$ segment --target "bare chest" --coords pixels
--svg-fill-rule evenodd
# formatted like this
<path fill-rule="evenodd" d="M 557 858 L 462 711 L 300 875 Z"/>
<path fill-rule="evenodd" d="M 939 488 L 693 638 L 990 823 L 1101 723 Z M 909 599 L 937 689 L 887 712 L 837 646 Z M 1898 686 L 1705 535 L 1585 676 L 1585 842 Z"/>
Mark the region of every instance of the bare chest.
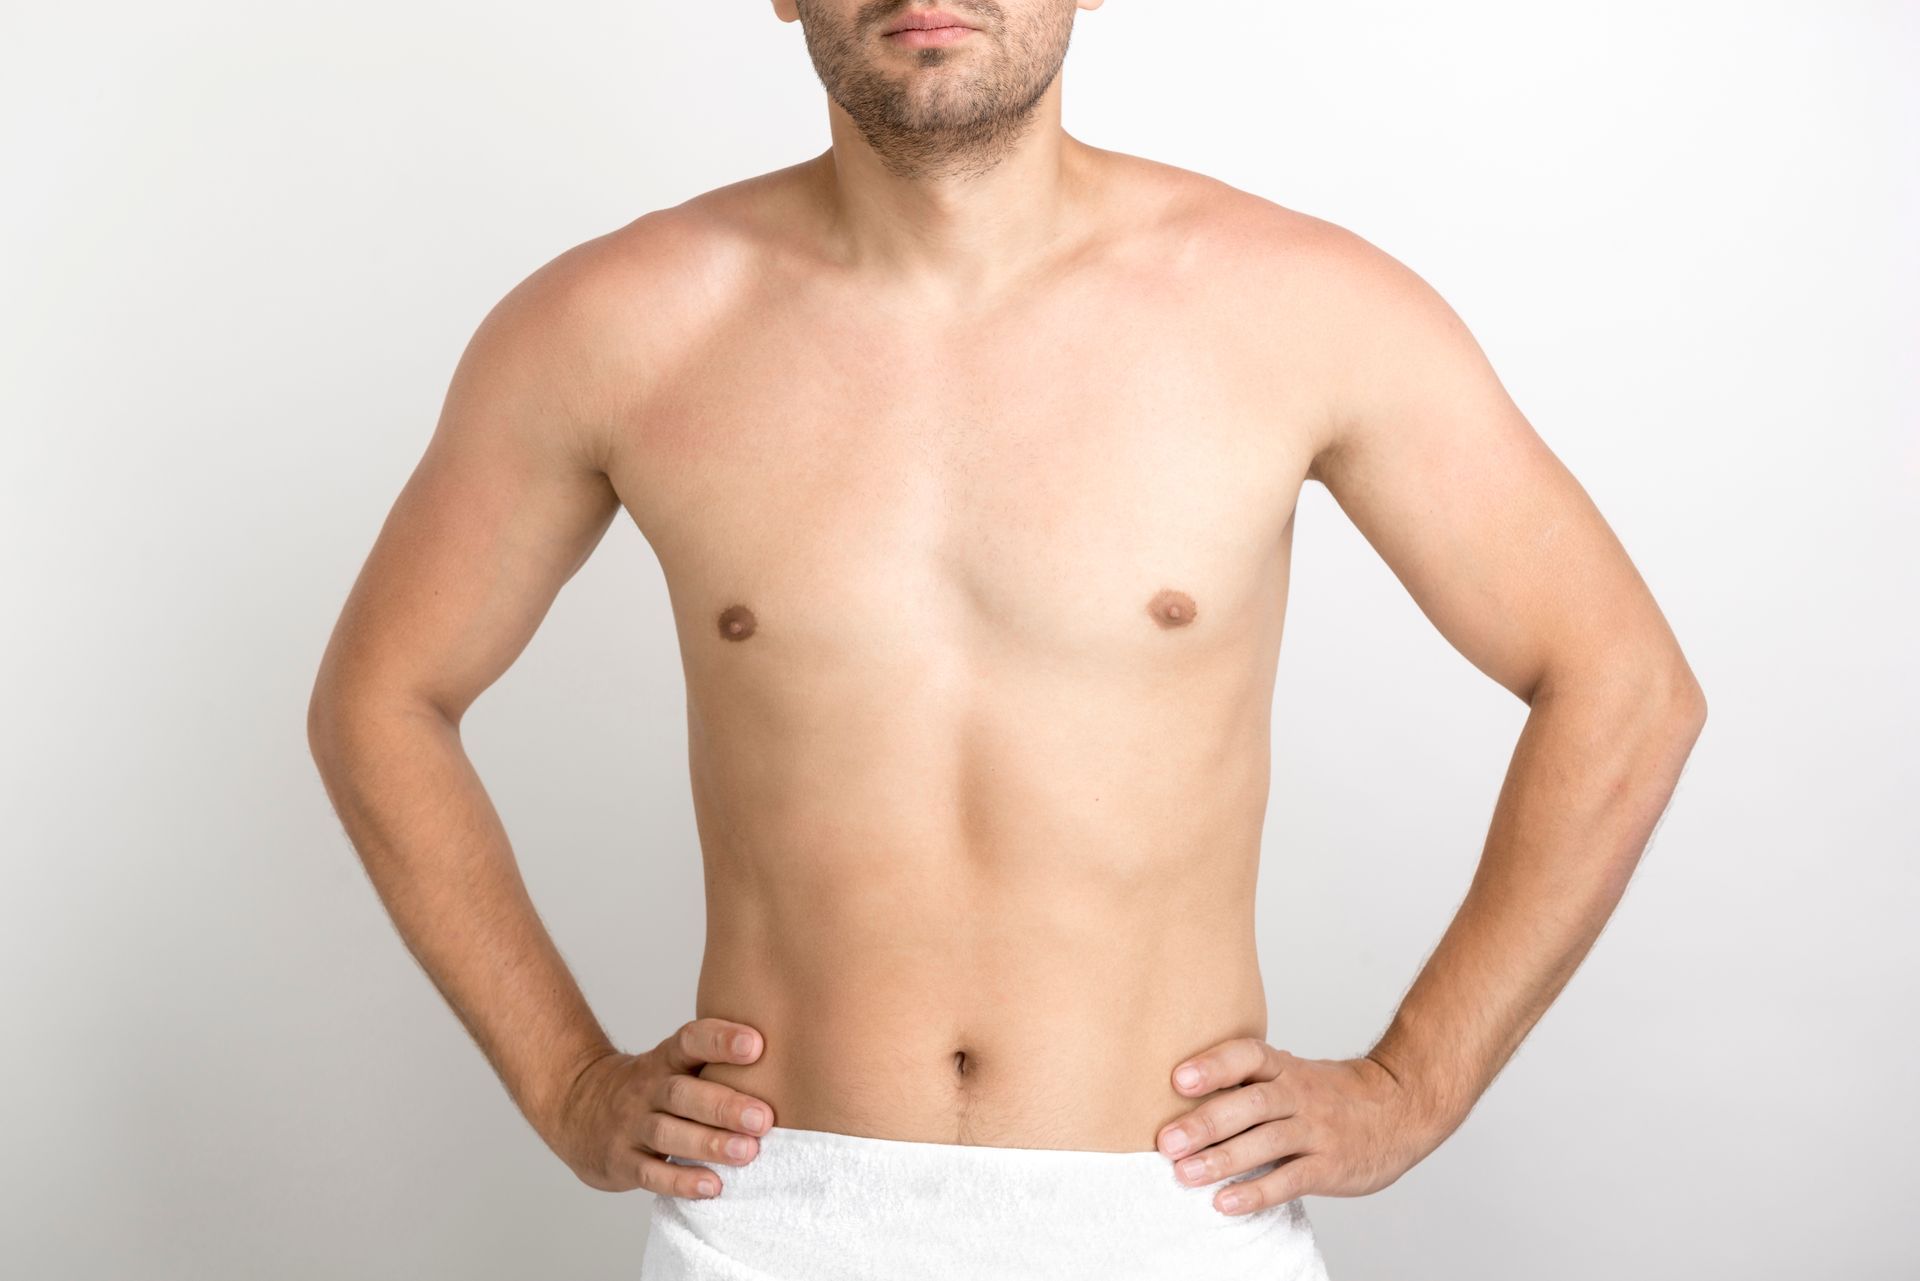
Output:
<path fill-rule="evenodd" d="M 1057 660 L 1101 662 L 1180 644 L 1199 650 L 1248 636 L 1282 601 L 1293 510 L 1307 466 L 1302 397 L 1283 373 L 1248 357 L 1214 317 L 1144 304 L 1129 308 L 1111 296 L 1034 309 L 1002 324 L 937 331 L 827 307 L 776 312 L 728 328 L 683 367 L 622 438 L 614 484 L 665 570 L 685 645 L 726 653 L 729 644 L 843 661 L 928 661 L 931 637 L 950 647 L 999 647 Z"/>

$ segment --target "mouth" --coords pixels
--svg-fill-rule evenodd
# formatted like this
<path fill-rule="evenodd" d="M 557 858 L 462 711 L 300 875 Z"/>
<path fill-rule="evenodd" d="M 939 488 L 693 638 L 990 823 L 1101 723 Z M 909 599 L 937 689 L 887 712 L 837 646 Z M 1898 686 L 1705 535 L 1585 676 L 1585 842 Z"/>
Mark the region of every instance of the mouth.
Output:
<path fill-rule="evenodd" d="M 890 42 L 913 47 L 926 47 L 950 44 L 963 39 L 974 33 L 974 29 L 955 15 L 936 10 L 902 15 L 893 21 L 883 34 Z"/>

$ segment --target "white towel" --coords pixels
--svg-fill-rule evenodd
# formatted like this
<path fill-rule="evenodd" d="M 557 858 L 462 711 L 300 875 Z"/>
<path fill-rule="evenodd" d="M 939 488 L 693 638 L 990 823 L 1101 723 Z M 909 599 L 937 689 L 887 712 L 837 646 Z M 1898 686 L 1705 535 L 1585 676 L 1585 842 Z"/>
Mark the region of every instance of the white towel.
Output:
<path fill-rule="evenodd" d="M 999 1281 L 1326 1281 L 1326 1272 L 1301 1200 L 1231 1216 L 1211 1203 L 1221 1186 L 1267 1173 L 1272 1163 L 1199 1188 L 1179 1182 L 1170 1159 L 1156 1151 L 1112 1152 L 980 1146 L 897 1140 L 776 1126 L 760 1139 L 760 1153 L 744 1167 L 674 1158 L 672 1163 L 712 1168 L 724 1186 L 718 1196 L 702 1199 L 650 1195 L 652 1219 L 639 1281 Z"/>

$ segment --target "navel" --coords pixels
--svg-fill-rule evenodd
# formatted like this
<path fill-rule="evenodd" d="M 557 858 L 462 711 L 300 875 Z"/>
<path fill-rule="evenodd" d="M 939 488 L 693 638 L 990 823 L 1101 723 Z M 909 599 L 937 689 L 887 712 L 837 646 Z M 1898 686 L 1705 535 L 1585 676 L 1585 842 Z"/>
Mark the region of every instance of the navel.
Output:
<path fill-rule="evenodd" d="M 1148 603 L 1147 611 L 1163 629 L 1179 628 L 1189 625 L 1196 619 L 1197 612 L 1193 599 L 1185 593 L 1171 588 L 1160 590 Z"/>
<path fill-rule="evenodd" d="M 743 605 L 735 604 L 722 611 L 718 619 L 718 631 L 723 638 L 732 641 L 745 640 L 753 634 L 756 628 L 756 620 L 752 611 Z"/>

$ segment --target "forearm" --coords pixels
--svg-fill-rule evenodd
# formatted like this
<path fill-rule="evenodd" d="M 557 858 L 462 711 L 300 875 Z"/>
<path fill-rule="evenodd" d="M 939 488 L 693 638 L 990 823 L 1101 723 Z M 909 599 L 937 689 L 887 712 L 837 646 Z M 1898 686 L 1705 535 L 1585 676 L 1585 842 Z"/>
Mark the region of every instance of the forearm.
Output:
<path fill-rule="evenodd" d="M 1543 684 L 1534 699 L 1499 796 L 1478 870 L 1456 915 L 1370 1057 L 1419 1099 L 1435 1146 L 1457 1127 L 1577 969 L 1615 908 L 1665 809 L 1705 717 L 1697 686 L 1683 668 L 1654 675 L 1614 672 L 1605 677 Z"/>
<path fill-rule="evenodd" d="M 542 1134 L 581 1064 L 613 1049 L 544 926 L 526 890 L 502 824 L 460 741 L 458 728 L 430 706 L 388 702 L 372 708 L 364 701 L 356 707 L 317 705 L 309 730 L 313 753 L 336 812 L 404 942 L 474 1039 L 525 1116 Z"/>

